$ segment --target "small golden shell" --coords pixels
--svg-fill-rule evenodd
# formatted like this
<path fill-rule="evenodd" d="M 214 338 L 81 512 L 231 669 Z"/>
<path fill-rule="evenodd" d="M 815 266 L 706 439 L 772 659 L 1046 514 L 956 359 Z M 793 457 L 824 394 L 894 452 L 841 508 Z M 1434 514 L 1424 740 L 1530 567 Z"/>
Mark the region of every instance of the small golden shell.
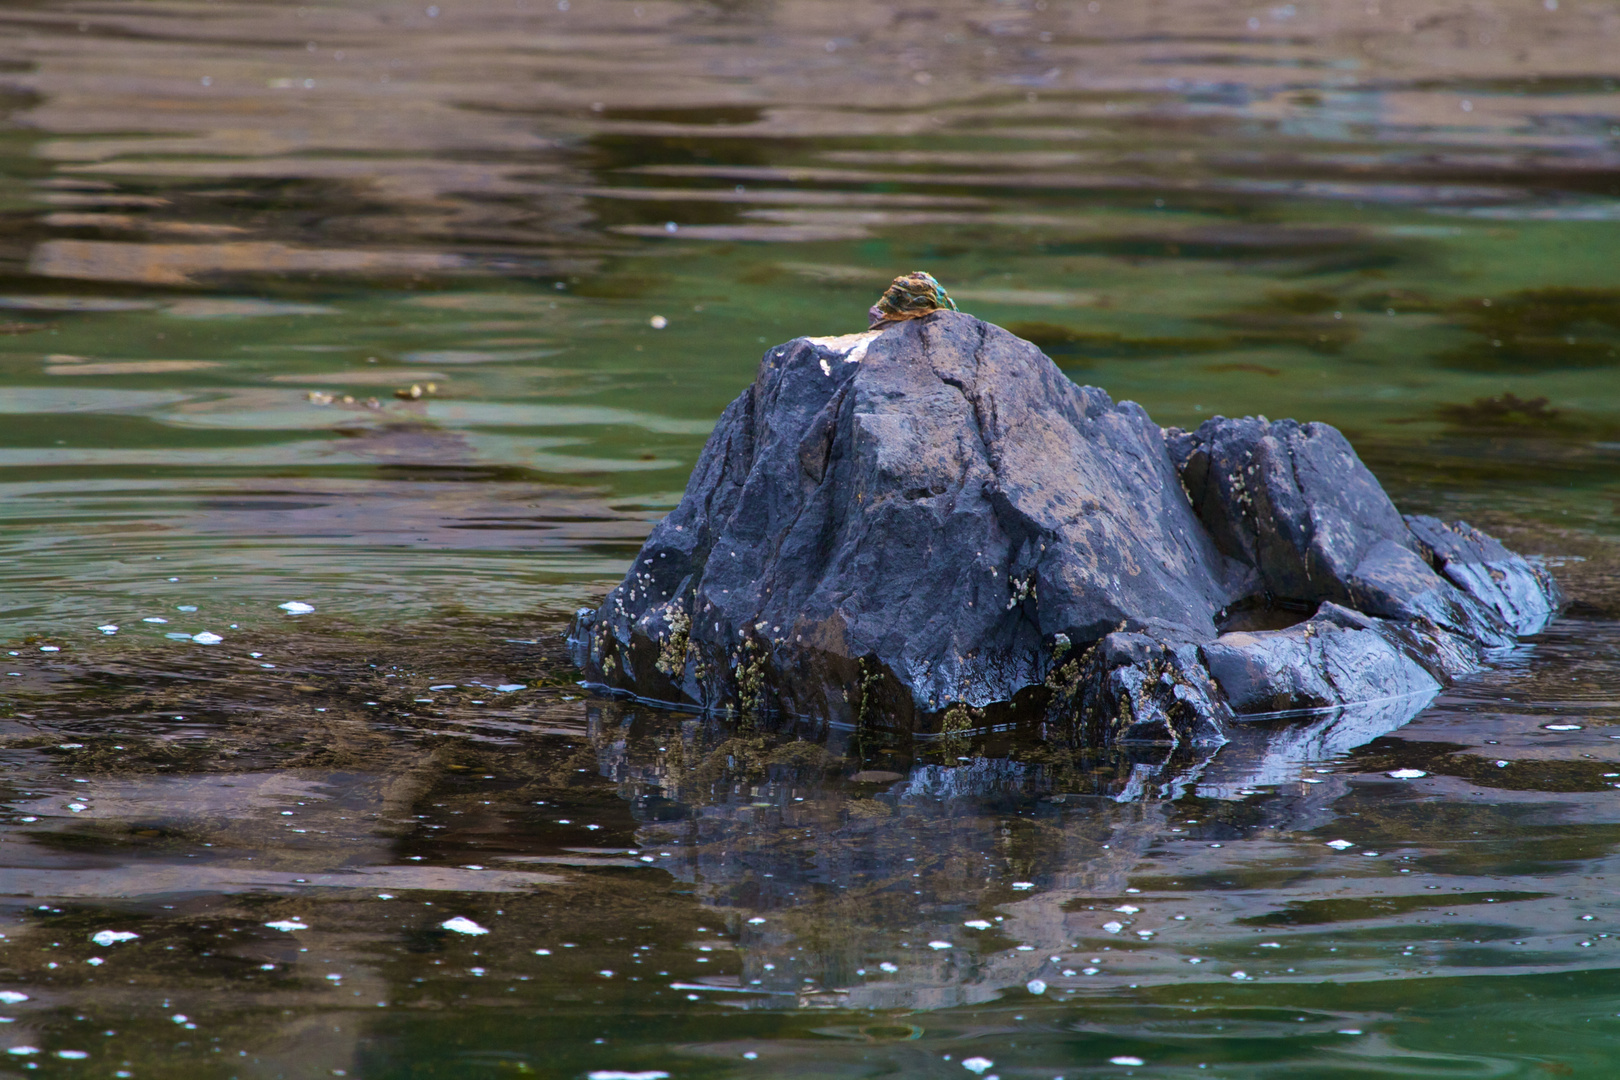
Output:
<path fill-rule="evenodd" d="M 931 275 L 922 271 L 915 271 L 909 274 L 895 278 L 875 306 L 869 309 L 869 326 L 874 327 L 888 321 L 899 321 L 920 318 L 948 306 L 951 311 L 959 310 L 942 285 Z"/>

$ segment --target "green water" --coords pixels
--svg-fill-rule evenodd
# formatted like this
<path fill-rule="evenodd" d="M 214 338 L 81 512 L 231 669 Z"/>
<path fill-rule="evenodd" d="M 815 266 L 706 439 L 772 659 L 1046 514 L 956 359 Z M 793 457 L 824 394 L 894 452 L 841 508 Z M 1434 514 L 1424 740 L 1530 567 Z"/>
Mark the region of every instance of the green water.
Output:
<path fill-rule="evenodd" d="M 1620 1029 L 1620 241 L 1620 25 L 1607 5 L 1090 3 L 599 0 L 283 3 L 31 0 L 0 10 L 0 958 L 0 1075 L 180 1077 L 971 1077 L 1455 1077 L 1612 1077 Z M 754 731 L 592 699 L 577 687 L 560 640 L 569 615 L 616 583 L 768 344 L 857 330 L 889 277 L 928 269 L 971 311 L 1037 341 L 1070 373 L 1179 426 L 1219 413 L 1326 420 L 1343 428 L 1404 510 L 1467 518 L 1550 565 L 1572 599 L 1566 616 L 1403 726 L 1248 728 L 1182 800 L 1117 804 L 1085 794 L 1118 762 L 989 736 L 959 765 L 928 744 L 854 744 L 838 732 Z"/>

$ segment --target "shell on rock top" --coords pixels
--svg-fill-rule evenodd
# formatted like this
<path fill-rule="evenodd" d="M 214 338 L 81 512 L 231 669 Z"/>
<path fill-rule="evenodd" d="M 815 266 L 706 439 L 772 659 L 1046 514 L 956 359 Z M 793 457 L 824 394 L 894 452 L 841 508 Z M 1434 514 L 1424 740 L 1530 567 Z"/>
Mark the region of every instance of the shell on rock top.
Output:
<path fill-rule="evenodd" d="M 931 275 L 922 271 L 914 271 L 909 274 L 895 278 L 876 304 L 869 309 L 869 327 L 874 328 L 885 322 L 898 321 L 920 318 L 947 307 L 951 310 L 959 310 L 942 285 Z"/>

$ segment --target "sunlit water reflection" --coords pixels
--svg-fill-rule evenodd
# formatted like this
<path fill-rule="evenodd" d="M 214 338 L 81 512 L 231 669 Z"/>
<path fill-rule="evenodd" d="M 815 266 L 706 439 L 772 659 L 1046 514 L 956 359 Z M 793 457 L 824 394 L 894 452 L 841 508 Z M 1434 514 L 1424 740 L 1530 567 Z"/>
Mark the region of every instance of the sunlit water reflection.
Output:
<path fill-rule="evenodd" d="M 1613 70 L 1620 16 L 1601 4 L 1126 5 L 1114 2 L 887 4 L 534 0 L 281 4 L 40 1 L 1 11 L 0 552 L 0 1072 L 111 1076 L 1000 1076 L 1609 1076 L 1618 1020 L 1612 863 L 1620 790 L 1620 472 L 1620 102 Z M 971 311 L 1034 339 L 1076 378 L 1142 403 L 1163 424 L 1258 412 L 1340 424 L 1404 510 L 1467 518 L 1549 564 L 1573 599 L 1568 615 L 1482 675 L 1423 704 L 1247 726 L 1170 801 L 1140 797 L 1128 755 L 1074 754 L 1001 732 L 962 748 L 812 728 L 757 731 L 586 697 L 561 653 L 566 616 L 617 579 L 767 344 L 853 329 L 890 275 L 926 267 Z"/>

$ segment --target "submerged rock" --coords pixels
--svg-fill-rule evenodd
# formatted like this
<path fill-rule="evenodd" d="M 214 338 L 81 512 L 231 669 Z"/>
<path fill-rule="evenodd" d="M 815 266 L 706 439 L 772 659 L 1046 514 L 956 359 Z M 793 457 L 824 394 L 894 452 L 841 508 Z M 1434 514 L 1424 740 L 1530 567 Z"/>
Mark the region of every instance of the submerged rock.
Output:
<path fill-rule="evenodd" d="M 596 611 L 581 611 L 571 637 L 577 662 L 599 686 L 682 707 L 804 717 L 949 735 L 1009 721 L 1039 723 L 1048 737 L 1092 745 L 1137 743 L 1206 757 L 1241 717 L 1406 698 L 1425 702 L 1443 683 L 1483 665 L 1486 651 L 1538 630 L 1556 611 L 1560 594 L 1548 575 L 1468 525 L 1402 517 L 1339 431 L 1320 423 L 1214 418 L 1193 431 L 1161 430 L 1138 405 L 1071 382 L 1036 346 L 972 316 L 944 310 L 842 338 L 800 338 L 766 352 L 756 381 L 726 409 L 703 451 L 679 506 L 654 529 L 627 576 Z"/>

